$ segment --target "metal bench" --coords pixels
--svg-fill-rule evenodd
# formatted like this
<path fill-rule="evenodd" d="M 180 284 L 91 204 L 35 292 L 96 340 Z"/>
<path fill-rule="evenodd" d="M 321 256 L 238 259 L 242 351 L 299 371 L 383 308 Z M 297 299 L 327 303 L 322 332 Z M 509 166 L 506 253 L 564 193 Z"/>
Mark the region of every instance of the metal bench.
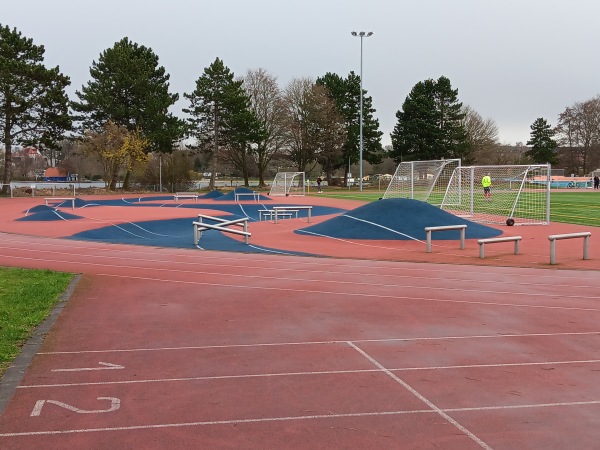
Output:
<path fill-rule="evenodd" d="M 266 219 L 273 220 L 275 216 L 275 211 L 271 209 L 272 210 L 266 209 L 258 210 L 259 216 L 259 221 L 266 220 Z M 298 210 L 297 209 L 293 210 L 288 210 L 279 212 L 277 216 L 292 218 L 293 216 L 298 217 Z"/>
<path fill-rule="evenodd" d="M 193 198 L 195 202 L 196 200 L 197 202 L 198 195 L 197 193 L 191 192 L 176 192 L 174 196 L 174 201 L 177 201 L 181 198 Z"/>
<path fill-rule="evenodd" d="M 258 202 L 260 198 L 260 192 L 256 192 L 252 191 L 254 192 L 240 192 L 242 193 L 235 192 L 235 201 L 239 203 L 241 197 L 247 196 L 251 196 L 255 202 Z"/>
<path fill-rule="evenodd" d="M 519 236 L 510 236 L 512 237 L 489 238 L 485 239 L 481 239 L 477 241 L 479 245 L 479 256 L 482 260 L 485 256 L 485 244 L 497 243 L 506 242 L 514 242 L 514 254 L 519 254 L 520 249 L 519 244 L 523 237 Z"/>
<path fill-rule="evenodd" d="M 583 260 L 589 260 L 589 239 L 591 235 L 591 232 L 580 232 L 578 233 L 563 234 L 557 235 L 552 235 L 548 236 L 550 243 L 550 264 L 556 264 L 556 241 L 559 240 L 577 238 L 584 238 L 583 251 Z"/>
<path fill-rule="evenodd" d="M 71 206 L 74 211 L 75 207 L 75 198 L 73 197 L 49 197 L 44 199 L 45 201 L 46 206 L 49 206 L 49 202 L 61 202 L 57 207 L 61 204 L 67 201 L 71 201 Z"/>
<path fill-rule="evenodd" d="M 308 219 L 307 220 L 310 224 L 311 220 L 311 216 L 312 206 L 296 205 L 291 206 L 275 206 L 272 208 L 275 213 L 275 219 L 274 221 L 277 225 L 279 216 L 291 211 L 296 211 L 297 214 L 301 210 L 306 210 Z M 295 216 L 298 217 L 298 215 Z"/>
<path fill-rule="evenodd" d="M 465 249 L 465 237 L 467 225 L 450 225 L 448 226 L 443 226 L 425 227 L 427 247 L 427 253 L 431 253 L 432 249 L 432 231 L 460 230 L 460 249 Z"/>
<path fill-rule="evenodd" d="M 248 244 L 251 234 L 248 230 L 248 218 L 245 218 L 229 220 L 211 216 L 199 214 L 198 217 L 198 221 L 193 221 L 194 231 L 194 244 L 197 246 L 203 231 L 212 230 L 222 231 L 245 236 L 245 243 Z M 230 228 L 232 226 L 243 227 L 243 231 L 238 229 Z M 210 224 L 205 222 L 205 219 L 217 223 L 215 224 Z"/>

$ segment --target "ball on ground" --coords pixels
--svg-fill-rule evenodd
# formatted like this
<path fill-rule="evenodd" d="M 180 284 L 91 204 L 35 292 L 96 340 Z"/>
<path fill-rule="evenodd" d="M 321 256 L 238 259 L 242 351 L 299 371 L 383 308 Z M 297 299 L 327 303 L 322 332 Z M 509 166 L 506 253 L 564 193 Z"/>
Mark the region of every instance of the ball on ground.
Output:
<path fill-rule="evenodd" d="M 510 218 L 509 217 L 506 221 L 507 226 L 513 226 L 515 222 L 514 219 Z"/>

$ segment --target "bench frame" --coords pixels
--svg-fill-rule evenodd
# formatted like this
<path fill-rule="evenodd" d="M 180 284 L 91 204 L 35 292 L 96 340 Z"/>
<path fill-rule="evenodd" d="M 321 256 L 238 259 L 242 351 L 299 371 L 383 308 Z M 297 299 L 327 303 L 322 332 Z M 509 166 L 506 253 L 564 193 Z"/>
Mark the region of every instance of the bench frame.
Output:
<path fill-rule="evenodd" d="M 73 211 L 75 208 L 75 198 L 73 197 L 46 197 L 48 198 L 44 198 L 46 206 L 48 206 L 49 201 L 59 201 L 61 202 L 70 201 L 71 203 Z M 60 206 L 59 204 L 57 207 Z"/>
<path fill-rule="evenodd" d="M 198 194 L 197 193 L 189 192 L 176 192 L 174 196 L 174 201 L 178 201 L 181 198 L 193 198 L 195 202 L 198 198 Z"/>
<path fill-rule="evenodd" d="M 194 244 L 198 245 L 202 232 L 211 229 L 219 231 L 242 235 L 245 237 L 245 243 L 248 244 L 251 234 L 248 230 L 248 218 L 244 218 L 231 220 L 226 220 L 221 218 L 199 214 L 198 217 L 198 221 L 193 221 L 194 229 Z M 243 227 L 243 231 L 231 228 L 228 226 L 234 226 Z M 203 219 L 217 222 L 217 224 L 209 224 L 203 221 Z"/>
<path fill-rule="evenodd" d="M 260 199 L 260 193 L 258 192 L 252 191 L 254 192 L 250 192 L 234 193 L 236 202 L 239 203 L 240 199 L 240 197 L 245 196 L 252 196 L 254 201 L 258 203 Z"/>
<path fill-rule="evenodd" d="M 432 253 L 432 231 L 460 230 L 460 249 L 465 249 L 465 238 L 467 225 L 450 225 L 448 226 L 443 226 L 425 227 L 424 229 L 426 233 L 427 253 Z"/>
<path fill-rule="evenodd" d="M 292 206 L 273 206 L 272 208 L 275 213 L 274 215 L 275 217 L 274 223 L 277 224 L 279 215 L 285 214 L 287 212 L 292 211 L 296 211 L 296 217 L 298 217 L 298 210 L 307 210 L 308 218 L 308 223 L 312 222 L 311 221 L 311 216 L 312 206 L 298 205 Z"/>
<path fill-rule="evenodd" d="M 515 255 L 519 254 L 520 250 L 520 242 L 523 238 L 520 236 L 511 236 L 509 237 L 489 238 L 485 239 L 481 239 L 477 241 L 479 245 L 479 257 L 484 260 L 485 256 L 485 244 L 507 242 L 514 242 L 514 253 Z"/>
<path fill-rule="evenodd" d="M 273 210 L 266 209 L 262 210 L 258 210 L 259 217 L 259 221 L 269 218 L 269 220 L 273 220 L 275 215 L 275 211 Z M 298 209 L 294 209 L 296 210 L 287 210 L 284 212 L 279 212 L 279 216 L 291 218 L 295 215 L 296 219 L 298 216 Z"/>
<path fill-rule="evenodd" d="M 578 238 L 584 238 L 583 247 L 583 260 L 589 260 L 589 239 L 591 235 L 591 232 L 580 232 L 578 233 L 563 234 L 555 235 L 551 235 L 547 237 L 550 242 L 550 264 L 552 265 L 556 264 L 556 241 L 558 240 Z"/>

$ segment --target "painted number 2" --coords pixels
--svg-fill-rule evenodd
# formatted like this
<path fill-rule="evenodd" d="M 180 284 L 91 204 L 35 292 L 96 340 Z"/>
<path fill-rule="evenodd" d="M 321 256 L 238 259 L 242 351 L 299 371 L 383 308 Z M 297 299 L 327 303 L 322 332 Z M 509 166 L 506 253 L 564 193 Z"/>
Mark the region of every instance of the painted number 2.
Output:
<path fill-rule="evenodd" d="M 39 400 L 37 401 L 31 414 L 29 415 L 32 417 L 40 415 L 43 407 L 45 403 L 50 403 L 69 410 L 80 414 L 103 413 L 110 412 L 118 410 L 120 407 L 120 399 L 112 397 L 98 397 L 97 400 L 110 400 L 111 404 L 110 408 L 106 409 L 94 410 L 84 410 L 62 402 L 54 400 Z"/>

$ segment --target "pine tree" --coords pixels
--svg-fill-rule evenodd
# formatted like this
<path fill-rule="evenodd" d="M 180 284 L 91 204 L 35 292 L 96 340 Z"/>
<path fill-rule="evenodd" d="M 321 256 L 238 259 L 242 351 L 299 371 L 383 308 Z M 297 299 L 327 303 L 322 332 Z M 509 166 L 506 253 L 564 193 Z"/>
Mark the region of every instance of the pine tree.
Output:
<path fill-rule="evenodd" d="M 85 130 L 100 132 L 109 121 L 126 128 L 130 131 L 140 132 L 141 136 L 150 142 L 148 150 L 169 153 L 173 150 L 175 142 L 183 138 L 185 131 L 185 122 L 173 116 L 168 110 L 179 98 L 178 94 L 169 94 L 169 82 L 170 76 L 159 63 L 158 57 L 151 49 L 132 42 L 126 36 L 101 54 L 98 61 L 94 61 L 90 69 L 91 80 L 76 93 L 80 101 L 72 104 L 73 109 L 79 113 L 78 119 L 81 133 Z M 125 190 L 128 177 L 126 175 Z"/>
<path fill-rule="evenodd" d="M 537 118 L 531 126 L 531 137 L 527 144 L 533 147 L 524 154 L 532 160 L 533 163 L 543 164 L 545 163 L 556 164 L 558 160 L 556 152 L 557 143 L 553 138 L 555 132 L 544 118 Z"/>
<path fill-rule="evenodd" d="M 68 98 L 65 91 L 70 82 L 68 77 L 60 73 L 59 67 L 47 69 L 43 64 L 45 50 L 43 46 L 34 45 L 32 40 L 25 37 L 15 29 L 0 25 L 0 136 L 5 152 L 2 194 L 6 194 L 12 178 L 12 147 L 14 143 L 23 144 L 42 143 L 47 147 L 58 148 L 58 143 L 65 132 L 71 129 L 71 119 L 68 113 Z"/>
<path fill-rule="evenodd" d="M 220 159 L 224 158 L 242 172 L 247 186 L 248 184 L 247 157 L 251 151 L 251 144 L 260 139 L 264 131 L 256 117 L 250 110 L 250 99 L 242 87 L 243 81 L 234 79 L 234 74 L 224 65 L 222 60 L 217 58 L 196 81 L 196 88 L 192 93 L 183 95 L 190 101 L 190 107 L 183 110 L 192 116 L 187 120 L 191 133 L 197 140 L 198 148 L 210 155 L 212 166 L 209 188 L 214 189 Z"/>
<path fill-rule="evenodd" d="M 430 79 L 417 83 L 406 98 L 401 109 L 396 113 L 397 123 L 391 136 L 393 149 L 392 154 L 396 162 L 411 160 L 435 160 L 445 158 L 468 158 L 469 145 L 463 121 L 462 103 L 458 102 L 458 90 L 452 89 L 449 79 L 443 76 L 436 80 Z"/>
<path fill-rule="evenodd" d="M 349 173 L 350 169 L 349 164 L 358 163 L 360 152 L 360 77 L 351 71 L 346 80 L 335 73 L 327 73 L 315 82 L 326 87 L 330 97 L 335 101 L 338 111 L 343 118 L 347 137 L 343 149 L 343 153 L 336 168 L 346 165 L 345 173 Z M 372 106 L 372 98 L 366 95 L 367 91 L 363 90 L 363 159 L 372 164 L 381 163 L 383 151 L 381 143 L 381 137 L 383 133 L 379 130 L 379 121 L 373 117 L 376 111 Z"/>

